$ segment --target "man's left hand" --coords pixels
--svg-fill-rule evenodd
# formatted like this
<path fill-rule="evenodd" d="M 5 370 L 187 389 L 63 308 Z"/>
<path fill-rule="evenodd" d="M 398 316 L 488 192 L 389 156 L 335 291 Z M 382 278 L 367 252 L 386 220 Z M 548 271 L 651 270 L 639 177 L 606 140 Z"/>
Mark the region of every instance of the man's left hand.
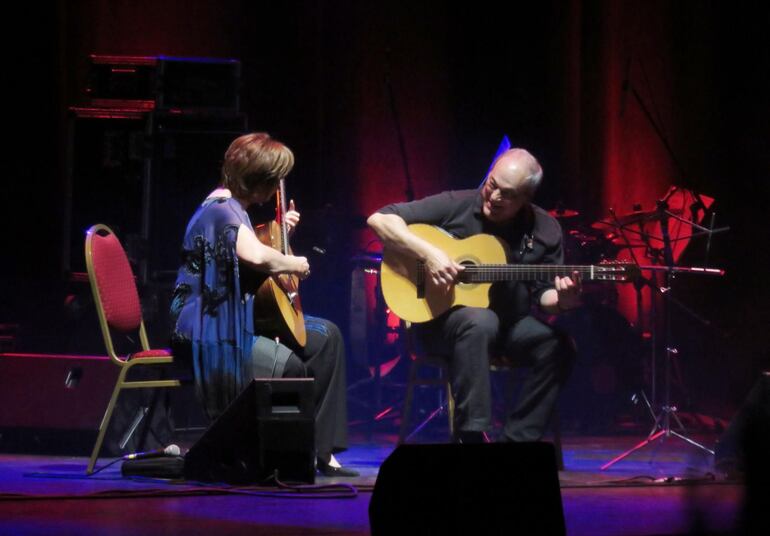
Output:
<path fill-rule="evenodd" d="M 575 271 L 571 276 L 560 277 L 556 276 L 554 281 L 554 285 L 557 292 L 557 306 L 559 310 L 564 311 L 580 306 L 581 304 L 580 296 L 582 292 L 582 284 L 579 272 Z"/>

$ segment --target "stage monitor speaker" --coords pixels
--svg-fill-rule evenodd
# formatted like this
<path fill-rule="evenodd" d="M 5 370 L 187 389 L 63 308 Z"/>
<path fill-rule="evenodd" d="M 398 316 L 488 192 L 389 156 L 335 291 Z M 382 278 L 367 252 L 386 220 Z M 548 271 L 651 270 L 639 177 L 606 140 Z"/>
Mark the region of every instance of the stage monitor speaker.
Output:
<path fill-rule="evenodd" d="M 565 534 L 565 527 L 554 447 L 548 443 L 495 443 L 491 444 L 468 444 L 400 445 L 385 461 L 380 469 L 369 507 L 371 532 L 373 536 L 405 533 L 426 534 L 471 534 L 540 535 Z"/>
<path fill-rule="evenodd" d="M 251 484 L 267 482 L 276 472 L 281 481 L 315 483 L 314 413 L 313 378 L 298 379 L 255 379 L 249 385 L 212 424 L 185 456 L 185 479 L 207 482 L 225 482 L 235 484 Z"/>
<path fill-rule="evenodd" d="M 769 442 L 766 434 L 770 433 L 770 370 L 762 373 L 751 389 L 742 405 L 731 420 L 727 428 L 717 443 L 715 451 L 715 464 L 717 468 L 727 473 L 745 470 L 744 464 L 747 451 L 756 445 L 756 440 L 764 436 L 765 442 Z M 759 438 L 753 436 L 759 434 Z"/>
<path fill-rule="evenodd" d="M 770 518 L 767 513 L 770 509 L 770 495 L 768 491 L 770 484 L 770 371 L 766 371 L 761 374 L 717 444 L 715 451 L 715 467 L 730 476 L 741 477 L 745 484 L 743 506 L 737 534 L 770 534 Z"/>

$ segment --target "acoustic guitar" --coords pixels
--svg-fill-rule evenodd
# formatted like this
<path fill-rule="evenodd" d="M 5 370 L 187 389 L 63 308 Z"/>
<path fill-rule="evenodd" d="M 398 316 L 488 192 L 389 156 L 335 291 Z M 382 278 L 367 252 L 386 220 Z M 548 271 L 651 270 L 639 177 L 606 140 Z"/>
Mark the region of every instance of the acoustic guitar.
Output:
<path fill-rule="evenodd" d="M 299 291 L 299 277 L 288 274 L 281 274 L 268 277 L 263 281 L 255 294 L 254 307 L 254 325 L 256 333 L 271 338 L 278 337 L 281 342 L 287 346 L 295 349 L 304 347 L 307 339 Z M 281 180 L 277 196 L 277 211 L 279 220 L 256 226 L 255 233 L 261 242 L 287 255 L 292 253 L 288 243 L 288 229 L 284 216 L 287 210 L 284 181 Z"/>
<path fill-rule="evenodd" d="M 407 227 L 411 232 L 442 250 L 451 258 L 466 268 L 459 274 L 457 283 L 447 292 L 428 281 L 424 264 L 399 251 L 389 248 L 384 248 L 381 272 L 381 286 L 384 298 L 390 310 L 400 318 L 413 323 L 426 322 L 457 306 L 489 307 L 489 289 L 494 281 L 520 281 L 553 280 L 555 276 L 569 276 L 576 272 L 586 281 L 628 282 L 638 275 L 638 266 L 628 263 L 610 263 L 594 265 L 555 265 L 507 264 L 508 245 L 501 239 L 491 235 L 481 234 L 458 240 L 437 227 L 424 224 L 412 224 Z"/>

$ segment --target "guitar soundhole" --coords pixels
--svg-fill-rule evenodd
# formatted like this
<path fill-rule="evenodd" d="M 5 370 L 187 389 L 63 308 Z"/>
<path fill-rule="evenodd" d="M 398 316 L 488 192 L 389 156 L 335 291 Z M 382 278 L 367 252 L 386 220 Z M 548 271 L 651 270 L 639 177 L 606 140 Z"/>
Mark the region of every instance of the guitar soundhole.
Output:
<path fill-rule="evenodd" d="M 464 272 L 460 277 L 457 284 L 462 285 L 474 285 L 477 283 L 467 279 L 473 275 L 468 272 Z M 461 266 L 469 267 L 476 266 L 478 263 L 473 260 L 469 259 L 462 259 L 457 261 Z"/>

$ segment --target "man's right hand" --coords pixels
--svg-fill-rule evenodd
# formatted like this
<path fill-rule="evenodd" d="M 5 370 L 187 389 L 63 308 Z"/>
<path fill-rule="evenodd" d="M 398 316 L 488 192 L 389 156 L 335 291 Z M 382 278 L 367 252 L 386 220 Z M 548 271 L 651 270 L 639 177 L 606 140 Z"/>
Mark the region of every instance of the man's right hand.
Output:
<path fill-rule="evenodd" d="M 445 252 L 432 246 L 424 261 L 427 272 L 432 283 L 438 287 L 445 287 L 447 292 L 457 280 L 460 272 L 464 271 L 464 266 L 451 259 Z"/>
<path fill-rule="evenodd" d="M 422 260 L 428 275 L 426 281 L 430 281 L 433 285 L 448 292 L 456 281 L 459 273 L 465 268 L 447 256 L 445 252 L 412 233 L 405 222 L 400 216 L 393 214 L 374 213 L 368 218 L 367 222 L 384 243 L 386 247 L 390 247 L 406 253 L 411 257 Z"/>

